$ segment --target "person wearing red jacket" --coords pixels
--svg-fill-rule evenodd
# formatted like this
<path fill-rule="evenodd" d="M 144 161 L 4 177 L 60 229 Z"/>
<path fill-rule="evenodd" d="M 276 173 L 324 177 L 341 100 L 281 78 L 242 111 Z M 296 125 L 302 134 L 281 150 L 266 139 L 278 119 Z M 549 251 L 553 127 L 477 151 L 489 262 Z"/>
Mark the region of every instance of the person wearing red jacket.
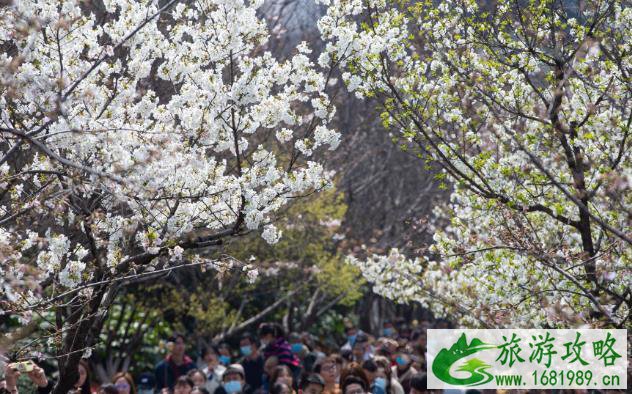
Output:
<path fill-rule="evenodd" d="M 185 353 L 185 337 L 181 334 L 174 334 L 169 340 L 168 344 L 169 350 L 169 354 L 156 367 L 155 373 L 156 377 L 156 387 L 158 391 L 164 388 L 173 389 L 176 382 L 180 376 L 184 376 L 191 370 L 196 368 L 196 364 Z"/>

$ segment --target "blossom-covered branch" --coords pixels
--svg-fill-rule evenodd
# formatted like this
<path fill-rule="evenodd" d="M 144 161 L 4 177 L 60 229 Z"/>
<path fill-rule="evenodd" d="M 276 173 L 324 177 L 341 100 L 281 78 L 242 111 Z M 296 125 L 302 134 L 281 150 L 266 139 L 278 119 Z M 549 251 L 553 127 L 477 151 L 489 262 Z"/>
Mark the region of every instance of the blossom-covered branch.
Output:
<path fill-rule="evenodd" d="M 420 158 L 437 163 L 444 170 L 437 178 L 453 187 L 450 203 L 435 210 L 449 225 L 436 227 L 433 246 L 421 260 L 390 259 L 397 269 L 417 277 L 417 284 L 400 293 L 401 280 L 381 281 L 384 257 L 375 256 L 364 263 L 365 275 L 391 298 L 407 301 L 416 299 L 432 307 L 438 314 L 461 314 L 465 323 L 480 325 L 481 320 L 492 326 L 534 326 L 576 323 L 626 325 L 632 301 L 628 292 L 631 256 L 632 153 L 629 136 L 632 117 L 631 57 L 629 37 L 632 33 L 632 9 L 628 1 L 578 2 L 553 0 L 527 3 L 516 1 L 479 2 L 473 0 L 413 1 L 407 2 L 332 0 L 323 2 L 329 9 L 318 25 L 328 45 L 320 60 L 340 59 L 347 88 L 359 97 L 376 98 L 381 103 L 383 124 L 399 131 L 399 140 L 416 148 Z M 427 294 L 431 291 L 449 302 L 435 303 Z"/>
<path fill-rule="evenodd" d="M 107 0 L 100 3 L 52 1 L 17 1 L 0 9 L 0 294 L 2 313 L 19 317 L 25 324 L 35 312 L 55 311 L 57 328 L 60 370 L 71 373 L 61 377 L 55 392 L 68 390 L 81 350 L 97 338 L 101 322 L 123 278 L 189 261 L 198 262 L 197 252 L 220 244 L 227 238 L 258 230 L 268 243 L 276 243 L 281 235 L 273 224 L 277 213 L 290 200 L 328 187 L 331 177 L 318 150 L 336 149 L 341 136 L 329 127 L 334 111 L 327 93 L 327 73 L 320 73 L 309 59 L 310 50 L 304 42 L 286 59 L 277 59 L 264 49 L 268 36 L 265 22 L 257 16 L 260 0 L 134 1 Z"/>

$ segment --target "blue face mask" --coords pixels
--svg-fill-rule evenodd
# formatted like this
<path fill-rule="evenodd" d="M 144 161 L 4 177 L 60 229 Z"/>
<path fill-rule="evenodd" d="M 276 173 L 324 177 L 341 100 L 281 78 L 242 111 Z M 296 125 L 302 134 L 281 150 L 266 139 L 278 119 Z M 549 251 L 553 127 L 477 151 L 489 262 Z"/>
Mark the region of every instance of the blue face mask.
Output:
<path fill-rule="evenodd" d="M 357 336 L 358 335 L 349 335 L 347 338 L 350 345 L 353 347 L 355 343 Z"/>
<path fill-rule="evenodd" d="M 393 335 L 393 328 L 389 328 L 391 327 L 387 328 L 384 328 L 383 331 L 383 335 L 387 337 L 389 337 Z"/>
<path fill-rule="evenodd" d="M 250 345 L 248 345 L 240 347 L 240 351 L 243 356 L 250 356 L 252 353 L 252 349 Z"/>
<path fill-rule="evenodd" d="M 228 381 L 223 384 L 223 386 L 227 393 L 231 394 L 241 392 L 242 389 L 240 381 Z"/>
<path fill-rule="evenodd" d="M 408 365 L 408 362 L 401 356 L 397 356 L 396 361 L 396 362 L 400 367 L 404 367 Z"/>
<path fill-rule="evenodd" d="M 386 381 L 385 379 L 381 377 L 377 377 L 376 379 L 375 377 L 374 384 L 375 386 L 383 391 L 387 390 L 386 389 Z"/>
<path fill-rule="evenodd" d="M 299 353 L 302 351 L 303 347 L 304 346 L 300 343 L 293 343 L 295 344 L 291 344 L 291 351 L 294 353 Z"/>
<path fill-rule="evenodd" d="M 231 360 L 229 356 L 221 355 L 219 357 L 220 364 L 221 363 L 226 366 L 229 365 Z"/>

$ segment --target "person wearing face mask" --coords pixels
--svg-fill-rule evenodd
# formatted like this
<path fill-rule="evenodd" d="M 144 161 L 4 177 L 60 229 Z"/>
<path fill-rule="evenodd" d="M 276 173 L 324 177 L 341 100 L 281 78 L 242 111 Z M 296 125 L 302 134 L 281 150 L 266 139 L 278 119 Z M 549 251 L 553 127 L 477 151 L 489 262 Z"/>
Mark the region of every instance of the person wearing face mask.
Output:
<path fill-rule="evenodd" d="M 222 365 L 227 366 L 230 364 L 232 359 L 230 347 L 227 343 L 223 342 L 219 344 L 218 348 L 219 356 L 219 360 Z"/>
<path fill-rule="evenodd" d="M 203 387 L 212 394 L 222 383 L 222 376 L 226 368 L 225 366 L 220 363 L 218 351 L 212 346 L 202 349 L 202 362 L 207 365 L 202 370 L 206 377 L 206 381 Z"/>
<path fill-rule="evenodd" d="M 377 366 L 376 377 L 384 377 L 386 384 L 386 392 L 389 394 L 405 394 L 403 388 L 397 379 L 392 376 L 391 365 L 390 361 L 388 358 L 381 356 L 376 356 L 373 360 Z"/>
<path fill-rule="evenodd" d="M 392 376 L 398 380 L 401 384 L 403 388 L 404 392 L 408 393 L 410 390 L 410 381 L 413 375 L 417 373 L 416 369 L 412 367 L 412 359 L 407 351 L 403 349 L 397 352 L 396 361 L 396 365 L 392 367 Z"/>
<path fill-rule="evenodd" d="M 387 394 L 388 392 L 388 383 L 384 376 L 376 376 L 371 386 L 371 390 L 372 394 Z"/>
<path fill-rule="evenodd" d="M 280 326 L 278 328 L 276 323 L 262 323 L 259 327 L 258 331 L 259 339 L 260 344 L 263 351 L 267 351 L 269 346 L 274 342 L 279 333 Z"/>
<path fill-rule="evenodd" d="M 357 336 L 360 332 L 355 326 L 349 324 L 345 328 L 345 333 L 347 340 L 347 342 L 341 347 L 341 351 L 350 351 L 354 348 L 353 347 L 355 344 Z"/>
<path fill-rule="evenodd" d="M 249 390 L 245 382 L 244 375 L 243 371 L 235 366 L 231 365 L 226 370 L 223 375 L 222 380 L 222 385 L 215 390 L 214 394 L 240 394 L 244 393 Z"/>
<path fill-rule="evenodd" d="M 369 381 L 370 390 L 372 394 L 387 394 L 388 392 L 387 382 L 384 376 L 383 371 L 380 371 L 377 365 L 372 358 L 362 363 L 362 368 L 366 374 Z"/>
<path fill-rule="evenodd" d="M 382 332 L 383 336 L 388 338 L 392 338 L 396 336 L 396 331 L 394 326 L 392 322 L 386 320 L 383 324 L 383 328 Z"/>
<path fill-rule="evenodd" d="M 310 350 L 303 344 L 301 336 L 297 333 L 293 332 L 294 333 L 290 333 L 289 338 L 290 347 L 293 354 L 294 354 L 301 360 L 303 360 Z"/>
<path fill-rule="evenodd" d="M 240 352 L 242 356 L 240 363 L 243 367 L 245 376 L 245 380 L 250 390 L 245 394 L 249 394 L 259 389 L 262 385 L 262 379 L 264 372 L 264 356 L 260 353 L 255 337 L 249 333 L 245 333 L 240 340 Z"/>

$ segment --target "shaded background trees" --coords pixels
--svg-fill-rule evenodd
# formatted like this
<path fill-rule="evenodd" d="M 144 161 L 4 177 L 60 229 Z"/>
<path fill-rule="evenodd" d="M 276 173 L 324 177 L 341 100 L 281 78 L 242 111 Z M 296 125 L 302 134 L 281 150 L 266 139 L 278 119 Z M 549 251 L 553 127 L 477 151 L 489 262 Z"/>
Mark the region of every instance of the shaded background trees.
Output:
<path fill-rule="evenodd" d="M 393 246 L 408 252 L 424 251 L 431 242 L 432 230 L 428 224 L 433 218 L 432 209 L 448 200 L 451 185 L 437 176 L 438 172 L 436 165 L 419 156 L 410 141 L 384 127 L 382 118 L 378 116 L 375 109 L 380 103 L 376 100 L 361 100 L 348 91 L 337 72 L 337 89 L 334 95 L 337 107 L 334 123 L 342 132 L 343 140 L 329 165 L 338 172 L 337 189 L 344 193 L 347 210 L 341 227 L 346 239 L 340 242 L 339 247 L 348 253 L 383 253 Z M 326 8 L 311 0 L 273 0 L 265 2 L 268 7 L 263 9 L 271 26 L 284 26 L 282 35 L 271 41 L 272 50 L 286 50 L 293 47 L 301 40 L 312 42 L 315 48 L 323 49 L 324 45 L 315 22 L 326 13 Z M 380 328 L 383 321 L 398 316 L 405 316 L 409 322 L 428 313 L 418 304 L 396 304 L 368 290 L 356 306 L 356 314 L 363 329 L 374 331 Z"/>

